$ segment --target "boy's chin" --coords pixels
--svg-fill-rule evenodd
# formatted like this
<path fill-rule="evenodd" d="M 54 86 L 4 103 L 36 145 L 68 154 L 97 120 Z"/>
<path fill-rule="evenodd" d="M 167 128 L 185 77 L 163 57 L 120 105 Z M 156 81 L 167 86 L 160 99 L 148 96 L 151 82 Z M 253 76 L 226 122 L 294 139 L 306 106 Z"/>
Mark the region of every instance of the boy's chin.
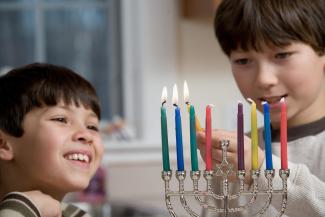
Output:
<path fill-rule="evenodd" d="M 70 181 L 65 186 L 67 187 L 65 188 L 67 192 L 70 192 L 81 191 L 87 188 L 89 184 L 90 180 L 91 179 L 87 179 L 83 178 L 84 179 L 78 179 Z"/>

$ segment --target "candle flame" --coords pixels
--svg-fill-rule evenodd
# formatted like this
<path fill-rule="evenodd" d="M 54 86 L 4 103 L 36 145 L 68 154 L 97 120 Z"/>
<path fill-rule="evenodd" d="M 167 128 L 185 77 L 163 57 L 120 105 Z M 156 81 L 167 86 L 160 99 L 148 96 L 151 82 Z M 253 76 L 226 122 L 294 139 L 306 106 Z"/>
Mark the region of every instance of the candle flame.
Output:
<path fill-rule="evenodd" d="M 183 94 L 184 92 L 184 100 L 186 104 L 189 104 L 189 91 L 188 86 L 186 81 L 184 81 Z"/>
<path fill-rule="evenodd" d="M 166 104 L 167 98 L 167 89 L 164 85 L 162 92 L 161 100 L 162 106 L 165 102 Z"/>
<path fill-rule="evenodd" d="M 173 89 L 173 94 L 172 101 L 173 105 L 177 106 L 178 104 L 178 95 L 177 86 L 178 85 L 174 84 Z"/>

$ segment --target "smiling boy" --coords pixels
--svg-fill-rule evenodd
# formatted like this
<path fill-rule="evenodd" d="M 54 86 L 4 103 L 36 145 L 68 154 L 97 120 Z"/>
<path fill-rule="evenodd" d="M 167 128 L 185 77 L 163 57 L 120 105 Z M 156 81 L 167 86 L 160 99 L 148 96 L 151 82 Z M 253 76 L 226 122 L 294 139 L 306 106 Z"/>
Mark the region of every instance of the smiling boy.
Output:
<path fill-rule="evenodd" d="M 99 166 L 103 152 L 103 147 L 99 131 L 100 108 L 98 99 L 94 89 L 90 83 L 77 74 L 67 68 L 48 64 L 40 64 L 36 63 L 15 69 L 0 77 L 0 197 L 2 201 L 0 205 L 0 217 L 42 216 L 46 217 L 71 216 L 89 216 L 83 211 L 70 205 L 60 204 L 66 193 L 81 190 L 87 187 L 91 178 Z"/>
<path fill-rule="evenodd" d="M 288 181 L 288 201 L 285 215 L 297 217 L 302 216 L 325 216 L 325 104 L 325 14 L 325 0 L 223 0 L 219 6 L 216 13 L 214 27 L 218 41 L 224 53 L 228 56 L 235 81 L 244 98 L 252 98 L 256 103 L 259 111 L 263 111 L 261 103 L 266 100 L 270 106 L 270 115 L 272 130 L 272 141 L 273 165 L 276 170 L 280 169 L 280 99 L 284 98 L 287 105 L 288 147 L 288 155 L 290 174 Z M 216 164 L 221 161 L 220 141 L 224 139 L 230 139 L 230 144 L 227 155 L 230 162 L 237 166 L 237 133 L 218 129 L 213 132 L 213 159 Z M 262 173 L 265 169 L 263 128 L 259 128 L 259 166 Z M 245 135 L 245 171 L 251 171 L 251 139 Z M 273 195 L 272 204 L 263 216 L 277 216 L 282 200 Z M 205 133 L 199 133 L 198 138 L 199 147 L 203 156 L 205 155 Z M 246 213 L 235 213 L 228 216 L 254 216 L 258 211 L 250 210 Z M 277 187 L 282 188 L 282 183 L 277 174 L 273 184 Z M 263 200 L 261 196 L 253 207 L 261 209 Z M 259 186 L 262 188 L 267 186 L 265 179 L 259 178 Z M 251 184 L 250 174 L 248 172 L 246 183 Z M 216 216 L 213 212 L 210 216 Z M 208 216 L 208 212 L 203 215 Z"/>

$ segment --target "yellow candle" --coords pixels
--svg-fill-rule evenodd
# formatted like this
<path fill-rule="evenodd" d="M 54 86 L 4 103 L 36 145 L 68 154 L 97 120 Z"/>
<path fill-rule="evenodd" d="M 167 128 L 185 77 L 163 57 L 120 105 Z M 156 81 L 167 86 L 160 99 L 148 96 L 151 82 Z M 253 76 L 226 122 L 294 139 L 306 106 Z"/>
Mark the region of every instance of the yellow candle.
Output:
<path fill-rule="evenodd" d="M 196 131 L 202 131 L 202 126 L 201 128 L 200 122 L 196 115 L 195 114 L 195 119 Z M 190 103 L 186 103 L 187 105 L 187 111 L 190 112 Z"/>
<path fill-rule="evenodd" d="M 252 99 L 248 99 L 248 100 L 251 104 L 251 136 L 252 154 L 252 170 L 256 170 L 259 169 L 258 160 L 258 136 L 257 123 L 257 119 L 256 104 Z"/>

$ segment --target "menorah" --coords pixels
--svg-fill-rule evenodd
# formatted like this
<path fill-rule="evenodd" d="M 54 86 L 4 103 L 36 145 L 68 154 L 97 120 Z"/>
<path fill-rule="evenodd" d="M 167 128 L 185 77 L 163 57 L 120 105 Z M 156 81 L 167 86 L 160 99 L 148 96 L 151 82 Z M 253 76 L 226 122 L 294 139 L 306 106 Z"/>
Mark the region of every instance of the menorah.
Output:
<path fill-rule="evenodd" d="M 287 180 L 290 173 L 290 169 L 279 169 L 279 175 L 282 180 L 282 189 L 273 189 L 273 181 L 275 174 L 275 169 L 264 171 L 267 182 L 267 189 L 259 189 L 257 182 L 260 176 L 260 170 L 252 170 L 250 175 L 251 175 L 253 182 L 251 191 L 244 191 L 244 183 L 246 174 L 246 170 L 237 170 L 237 177 L 239 181 L 239 191 L 235 194 L 230 194 L 229 183 L 229 177 L 235 173 L 233 167 L 234 166 L 227 161 L 227 149 L 229 145 L 229 140 L 225 140 L 221 142 L 222 152 L 222 162 L 216 165 L 216 169 L 208 171 L 207 170 L 203 171 L 203 176 L 206 182 L 206 190 L 199 190 L 199 182 L 201 175 L 201 171 L 191 171 L 190 176 L 193 183 L 193 190 L 185 190 L 184 183 L 186 176 L 186 171 L 176 171 L 175 175 L 178 182 L 179 189 L 176 191 L 170 189 L 170 182 L 172 178 L 172 171 L 162 171 L 162 178 L 165 184 L 165 202 L 170 215 L 174 217 L 177 217 L 171 201 L 171 197 L 179 197 L 183 207 L 191 217 L 199 217 L 200 215 L 194 212 L 188 204 L 186 197 L 194 197 L 195 199 L 203 209 L 207 209 L 213 212 L 222 213 L 224 217 L 227 217 L 229 213 L 240 212 L 254 205 L 258 195 L 266 195 L 267 197 L 263 207 L 256 213 L 252 216 L 258 217 L 263 215 L 270 205 L 274 194 L 278 194 L 282 195 L 281 208 L 276 216 L 281 217 L 285 211 L 287 203 Z M 249 197 L 247 204 L 237 207 L 229 207 L 229 201 L 237 199 L 243 195 Z M 213 177 L 220 177 L 222 180 L 222 193 L 218 194 L 213 191 L 212 182 Z M 218 207 L 210 205 L 204 199 L 208 197 L 212 198 L 215 200 L 223 201 L 223 207 Z"/>
<path fill-rule="evenodd" d="M 222 154 L 221 163 L 216 165 L 213 169 L 212 162 L 212 139 L 211 110 L 213 106 L 209 105 L 206 106 L 206 126 L 203 131 L 195 114 L 194 106 L 189 104 L 188 95 L 188 88 L 186 83 L 184 83 L 184 98 L 189 115 L 190 123 L 190 139 L 191 161 L 192 168 L 190 174 L 193 185 L 193 190 L 185 190 L 185 184 L 186 172 L 184 169 L 183 145 L 182 134 L 181 111 L 178 105 L 178 99 L 177 86 L 174 84 L 173 93 L 173 106 L 175 106 L 175 130 L 176 140 L 177 170 L 175 174 L 179 186 L 178 191 L 170 190 L 170 182 L 172 178 L 172 170 L 170 169 L 167 124 L 166 111 L 165 104 L 167 100 L 167 90 L 165 86 L 162 93 L 161 119 L 162 151 L 163 167 L 162 178 L 165 184 L 165 202 L 170 215 L 174 217 L 177 216 L 172 204 L 171 197 L 179 197 L 183 207 L 190 216 L 195 217 L 200 217 L 188 204 L 188 198 L 191 197 L 198 202 L 199 206 L 212 212 L 219 213 L 220 215 L 227 216 L 231 213 L 241 212 L 250 208 L 259 209 L 256 213 L 250 216 L 262 216 L 269 207 L 272 201 L 273 195 L 282 195 L 282 202 L 277 216 L 282 216 L 285 211 L 287 203 L 287 182 L 290 172 L 288 168 L 287 151 L 287 130 L 286 107 L 285 99 L 283 97 L 279 104 L 281 108 L 280 132 L 281 136 L 281 169 L 279 169 L 279 175 L 282 181 L 282 189 L 274 189 L 273 184 L 275 173 L 272 160 L 272 148 L 271 135 L 270 114 L 268 102 L 262 102 L 264 118 L 264 133 L 265 155 L 266 168 L 264 173 L 268 187 L 258 187 L 258 181 L 261 177 L 258 160 L 258 136 L 256 110 L 256 103 L 251 99 L 247 99 L 251 104 L 251 148 L 252 160 L 251 164 L 252 168 L 250 174 L 252 182 L 252 187 L 248 190 L 245 189 L 245 179 L 246 173 L 244 161 L 244 155 L 243 104 L 239 101 L 237 115 L 237 174 L 236 173 L 232 164 L 227 161 L 227 152 L 230 140 L 223 140 L 221 143 Z M 199 190 L 199 183 L 201 176 L 201 172 L 198 167 L 196 136 L 197 130 L 205 133 L 205 160 L 206 168 L 203 172 L 203 176 L 206 182 L 206 190 Z M 212 186 L 214 178 L 222 182 L 221 193 L 215 192 Z M 237 175 L 238 185 L 238 192 L 233 193 L 230 185 L 232 178 Z M 236 207 L 232 204 L 230 205 L 231 201 L 239 200 L 243 197 L 248 198 L 247 203 Z M 222 204 L 221 206 L 208 203 L 207 199 L 213 200 Z M 262 201 L 259 195 L 264 195 L 266 199 Z M 260 202 L 265 202 L 262 207 L 257 206 Z"/>

